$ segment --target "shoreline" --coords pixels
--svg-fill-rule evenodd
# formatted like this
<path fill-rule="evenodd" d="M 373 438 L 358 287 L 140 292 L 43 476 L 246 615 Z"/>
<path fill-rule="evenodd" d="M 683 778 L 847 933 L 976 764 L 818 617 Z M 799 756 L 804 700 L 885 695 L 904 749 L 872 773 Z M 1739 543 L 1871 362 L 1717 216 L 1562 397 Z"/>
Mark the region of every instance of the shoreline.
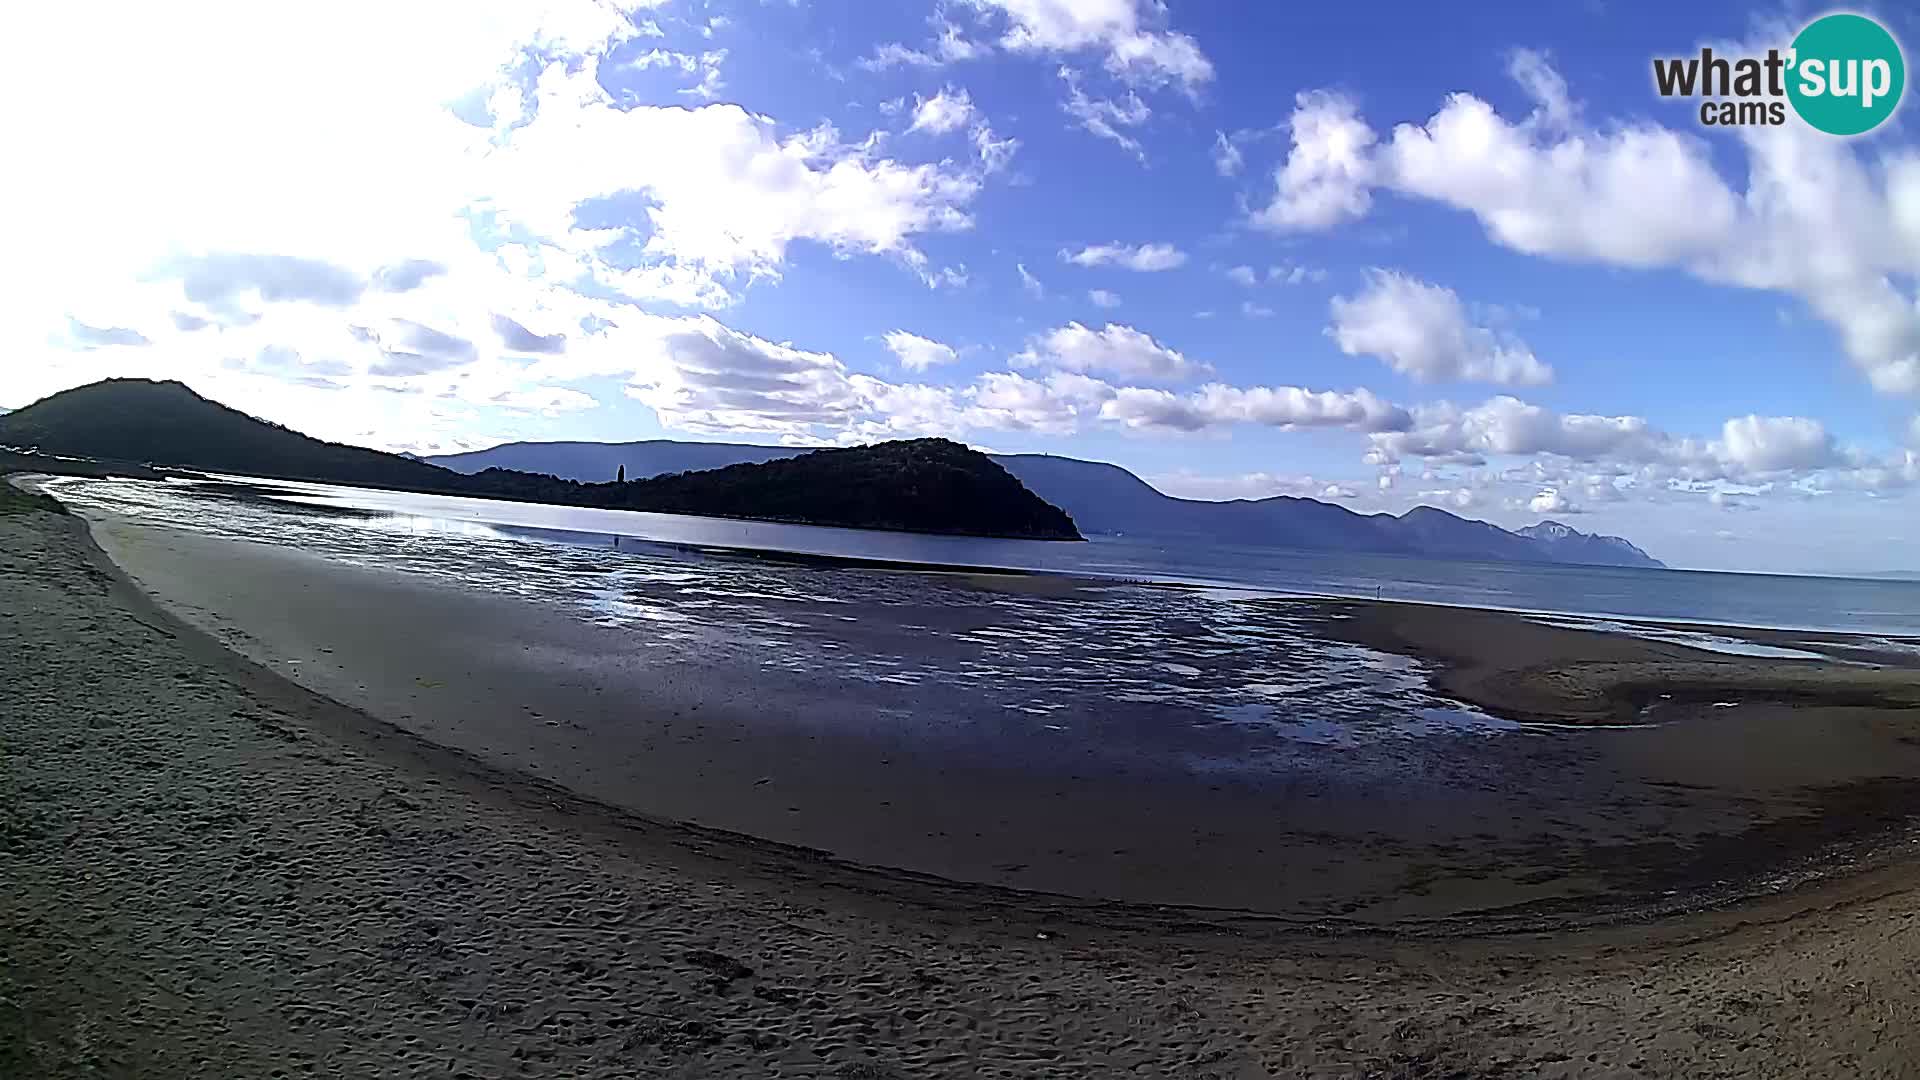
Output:
<path fill-rule="evenodd" d="M 12 701 L 0 728 L 18 762 L 0 780 L 0 834 L 8 846 L 0 926 L 0 1061 L 23 1075 L 381 1075 L 421 1068 L 503 1076 L 526 1069 L 571 1076 L 914 1077 L 1159 1075 L 1319 1077 L 1511 1073 L 1546 1077 L 1900 1075 L 1920 1053 L 1920 1013 L 1909 975 L 1920 954 L 1911 860 L 1737 907 L 1644 924 L 1471 939 L 1419 940 L 1115 912 L 918 881 L 871 893 L 797 854 L 788 866 L 742 866 L 734 850 L 605 812 L 535 780 L 503 774 L 303 690 L 144 603 L 144 593 L 88 557 L 79 520 L 0 515 L 0 634 Z"/>
<path fill-rule="evenodd" d="M 1316 612 L 1316 629 L 1329 637 L 1429 660 L 1441 665 L 1433 683 L 1451 697 L 1524 723 L 1645 724 L 1650 708 L 1675 709 L 1733 700 L 1815 708 L 1827 706 L 1920 711 L 1920 653 L 1862 644 L 1863 638 L 1887 641 L 1888 635 L 1820 634 L 1823 645 L 1871 658 L 1851 661 L 1834 658 L 1759 658 L 1587 627 L 1534 623 L 1520 628 L 1501 611 L 1438 605 L 1329 602 Z M 1729 636 L 1763 646 L 1784 638 L 1803 643 L 1807 633 L 1755 629 Z M 1707 624 L 1612 620 L 1648 628 L 1691 630 Z"/>
<path fill-rule="evenodd" d="M 1601 717 L 1553 716 L 1572 729 L 1568 737 L 1481 740 L 1458 755 L 1446 741 L 1395 746 L 1313 752 L 1269 778 L 1195 783 L 1133 759 L 1086 758 L 1037 724 L 1026 730 L 949 701 L 905 734 L 849 729 L 836 717 L 918 708 L 922 691 L 753 672 L 752 655 L 656 663 L 631 650 L 649 634 L 587 627 L 548 606 L 472 594 L 400 573 L 339 566 L 293 550 L 220 540 L 103 517 L 91 527 L 118 563 L 228 646 L 318 692 L 429 742 L 645 818 L 805 853 L 814 861 L 1096 907 L 1114 905 L 1297 926 L 1453 934 L 1641 921 L 1778 891 L 1869 862 L 1891 828 L 1863 779 L 1883 770 L 1879 711 L 1761 701 L 1734 719 L 1673 701 L 1659 732 L 1598 732 L 1592 747 L 1575 737 Z M 1519 647 L 1562 659 L 1601 644 L 1619 661 L 1701 661 L 1724 678 L 1757 668 L 1682 646 L 1536 624 L 1496 613 L 1391 603 L 1253 601 L 1248 610 L 1306 611 L 1317 633 L 1444 665 L 1460 661 L 1422 643 L 1356 635 L 1357 611 L 1389 626 L 1423 620 L 1483 664 Z M 1048 580 L 938 576 L 945 600 L 905 613 L 836 601 L 862 630 L 839 650 L 945 650 L 924 628 L 888 632 L 889 620 L 924 624 L 978 591 L 1083 606 L 1097 625 L 1100 601 Z M 1781 775 L 1727 769 L 1716 760 L 1720 741 L 1750 728 L 1806 769 Z M 1467 666 L 1433 672 L 1444 699 L 1466 697 L 1495 715 L 1540 718 L 1511 706 L 1539 678 L 1476 697 L 1453 686 Z M 1795 731 L 1828 715 L 1852 733 L 1832 748 L 1811 747 Z M 1141 753 L 1172 745 L 1152 729 L 1191 722 L 1164 710 L 1140 714 Z M 978 726 L 985 741 L 921 743 L 920 727 Z M 1039 754 L 1038 763 L 1012 770 L 988 758 Z M 1665 875 L 1619 860 L 1636 849 Z M 373 626 L 352 613 L 384 612 Z M 1899 775 L 1920 776 L 1920 756 Z"/>

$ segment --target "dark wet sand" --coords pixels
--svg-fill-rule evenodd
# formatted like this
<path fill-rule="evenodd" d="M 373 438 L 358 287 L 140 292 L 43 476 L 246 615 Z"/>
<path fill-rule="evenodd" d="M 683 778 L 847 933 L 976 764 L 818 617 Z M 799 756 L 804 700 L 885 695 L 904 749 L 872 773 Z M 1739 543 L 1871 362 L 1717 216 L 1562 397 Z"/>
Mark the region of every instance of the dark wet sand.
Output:
<path fill-rule="evenodd" d="M 1920 709 L 1920 650 L 1889 648 L 1885 639 L 1832 633 L 1736 629 L 1679 623 L 1648 623 L 1658 629 L 1709 633 L 1759 645 L 1824 651 L 1849 663 L 1722 654 L 1667 642 L 1557 626 L 1499 612 L 1430 605 L 1327 602 L 1319 629 L 1326 636 L 1436 661 L 1445 666 L 1435 684 L 1459 699 L 1516 720 L 1572 724 L 1629 724 L 1646 720 L 1649 708 L 1666 711 L 1725 703 L 1803 708 L 1810 722 L 1817 723 L 1828 708 L 1859 708 L 1909 712 Z"/>
<path fill-rule="evenodd" d="M 1301 746 L 1264 771 L 1197 775 L 1161 762 L 1203 737 L 1177 710 L 1097 716 L 1133 756 L 1116 758 L 1099 739 L 1072 741 L 1012 714 L 980 713 L 934 686 L 906 691 L 817 672 L 757 670 L 736 660 L 654 659 L 627 630 L 596 626 L 548 605 L 486 595 L 398 572 L 334 563 L 280 547 L 230 541 L 107 519 L 94 532 L 115 560 L 166 604 L 237 650 L 312 689 L 428 739 L 641 815 L 797 846 L 842 862 L 1069 897 L 1247 914 L 1319 926 L 1365 925 L 1452 932 L 1619 920 L 1718 904 L 1875 862 L 1920 806 L 1920 739 L 1915 739 L 1912 672 L 1740 660 L 1667 644 L 1544 626 L 1513 615 L 1393 604 L 1311 603 L 1330 635 L 1434 660 L 1439 686 L 1496 713 L 1565 724 L 1516 736 L 1447 735 L 1346 746 Z M 899 648 L 888 612 L 858 608 L 852 647 Z M 1031 591 L 1038 578 L 981 579 L 972 584 Z M 909 648 L 945 649 L 941 635 L 914 631 Z M 1625 730 L 1592 722 L 1646 721 Z"/>
<path fill-rule="evenodd" d="M 1625 927 L 1478 939 L 1306 933 L 1274 924 L 1083 904 L 819 863 L 797 852 L 643 820 L 425 741 L 292 685 L 176 621 L 119 578 L 67 518 L 16 510 L 0 498 L 0 984 L 0 1075 L 25 1077 L 462 1076 L 835 1078 L 982 1077 L 1902 1077 L 1920 1060 L 1920 915 L 1910 846 L 1889 865 L 1735 908 Z"/>

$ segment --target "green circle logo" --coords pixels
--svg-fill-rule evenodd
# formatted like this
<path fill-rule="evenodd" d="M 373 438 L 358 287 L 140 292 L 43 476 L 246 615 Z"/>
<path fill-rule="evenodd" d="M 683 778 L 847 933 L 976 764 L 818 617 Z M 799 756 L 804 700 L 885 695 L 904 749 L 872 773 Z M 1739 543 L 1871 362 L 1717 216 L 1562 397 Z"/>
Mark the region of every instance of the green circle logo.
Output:
<path fill-rule="evenodd" d="M 1872 130 L 1892 115 L 1904 92 L 1904 59 L 1897 40 L 1876 21 L 1856 14 L 1842 13 L 1824 16 L 1807 25 L 1794 39 L 1787 93 L 1795 110 L 1810 126 L 1832 135 L 1853 136 Z"/>

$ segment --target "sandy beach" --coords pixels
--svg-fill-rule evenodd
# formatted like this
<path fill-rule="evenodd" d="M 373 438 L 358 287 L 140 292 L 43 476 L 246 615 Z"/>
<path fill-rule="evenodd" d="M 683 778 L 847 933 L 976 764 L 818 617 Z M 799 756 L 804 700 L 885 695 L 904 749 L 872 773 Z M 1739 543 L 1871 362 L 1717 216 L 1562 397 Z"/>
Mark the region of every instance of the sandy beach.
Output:
<path fill-rule="evenodd" d="M 1454 693 L 1495 713 L 1680 709 L 1607 753 L 1531 748 L 1494 761 L 1501 783 L 1447 780 L 1381 819 L 1364 818 L 1366 792 L 1319 791 L 1334 807 L 1314 829 L 1272 827 L 1272 788 L 1170 789 L 1151 772 L 994 770 L 957 747 L 949 763 L 891 758 L 885 744 L 824 723 L 763 742 L 728 727 L 727 686 L 694 677 L 633 703 L 611 657 L 548 686 L 530 717 L 528 661 L 513 662 L 506 608 L 368 572 L 328 573 L 282 551 L 134 527 L 99 534 L 6 492 L 0 511 L 0 661 L 2 665 L 0 1074 L 28 1076 L 1406 1076 L 1910 1076 L 1920 1055 L 1920 1012 L 1909 978 L 1920 952 L 1908 810 L 1920 775 L 1910 673 L 1891 666 L 1842 675 L 1480 615 L 1327 606 L 1328 634 L 1444 660 Z M 1348 878 L 1227 872 L 1257 843 L 1268 866 L 1361 866 Z M 1620 831 L 1568 866 L 1549 861 L 1569 834 Z M 1042 824 L 1028 867 L 979 865 Z M 997 814 L 936 815 L 961 789 L 988 792 Z M 1478 823 L 1513 815 L 1516 788 L 1541 816 L 1503 836 Z M 122 574 L 122 564 L 152 592 L 198 595 L 201 610 L 170 610 Z M 1444 652 L 1471 639 L 1509 657 L 1499 666 Z M 1556 884 L 1533 904 L 1520 877 L 1545 871 Z M 805 683 L 754 708 L 803 708 Z M 1555 773 L 1625 788 L 1602 800 Z M 1100 832 L 1141 854 L 1094 856 Z M 1411 828 L 1443 804 L 1461 815 Z M 234 610 L 247 595 L 282 614 Z M 865 809 L 869 830 L 836 828 Z M 680 737 L 661 735 L 678 704 Z"/>

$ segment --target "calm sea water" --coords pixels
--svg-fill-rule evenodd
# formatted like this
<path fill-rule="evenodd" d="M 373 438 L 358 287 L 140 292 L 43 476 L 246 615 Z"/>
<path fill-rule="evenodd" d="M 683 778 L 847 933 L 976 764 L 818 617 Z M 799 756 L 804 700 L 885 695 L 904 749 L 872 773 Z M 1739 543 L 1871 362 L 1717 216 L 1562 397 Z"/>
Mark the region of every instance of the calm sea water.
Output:
<path fill-rule="evenodd" d="M 303 506 L 359 513 L 346 520 L 375 529 L 492 537 L 580 547 L 671 545 L 1037 571 L 1088 577 L 1197 585 L 1252 594 L 1313 595 L 1400 600 L 1627 619 L 1706 622 L 1738 626 L 1896 634 L 1920 633 L 1920 582 L 1436 560 L 1184 543 L 1172 544 L 1108 537 L 1070 543 L 941 537 L 469 499 L 284 482 L 251 481 L 288 509 Z M 66 481 L 55 492 L 123 511 L 155 513 L 160 487 L 131 481 Z M 174 481 L 167 503 L 191 495 L 192 483 Z"/>

